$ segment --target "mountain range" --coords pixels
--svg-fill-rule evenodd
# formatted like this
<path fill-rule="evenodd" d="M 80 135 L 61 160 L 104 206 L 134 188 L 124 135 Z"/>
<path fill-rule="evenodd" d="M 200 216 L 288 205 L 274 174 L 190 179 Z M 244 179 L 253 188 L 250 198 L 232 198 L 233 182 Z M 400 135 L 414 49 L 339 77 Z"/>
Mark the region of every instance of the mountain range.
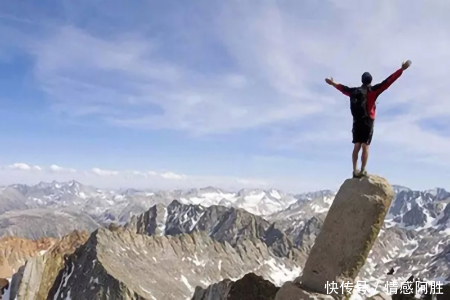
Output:
<path fill-rule="evenodd" d="M 0 236 L 12 236 L 35 239 L 45 237 L 61 238 L 74 230 L 86 230 L 92 234 L 90 238 L 72 258 L 74 266 L 85 266 L 87 255 L 94 260 L 103 258 L 102 271 L 94 266 L 91 280 L 99 280 L 96 274 L 108 274 L 132 290 L 152 291 L 154 299 L 162 299 L 156 286 L 145 286 L 148 282 L 137 287 L 131 275 L 123 271 L 125 266 L 145 266 L 147 271 L 155 268 L 161 275 L 161 285 L 169 287 L 181 282 L 173 292 L 174 297 L 191 297 L 195 287 L 205 288 L 224 279 L 239 279 L 247 273 L 253 272 L 278 285 L 299 275 L 336 193 L 332 191 L 323 191 L 301 194 L 290 194 L 275 190 L 248 189 L 235 192 L 229 192 L 211 187 L 181 191 L 102 190 L 72 181 L 65 183 L 41 183 L 35 186 L 13 185 L 0 188 Z M 369 284 L 369 291 L 373 293 L 393 276 L 385 274 L 394 267 L 396 280 L 404 281 L 412 274 L 425 278 L 446 281 L 450 281 L 450 193 L 441 188 L 425 191 L 414 191 L 404 187 L 394 186 L 395 197 L 380 234 L 359 276 Z M 77 268 L 61 272 L 59 280 L 67 283 L 69 274 L 77 274 Z M 158 251 L 173 249 L 172 259 L 166 260 Z M 196 266 L 207 267 L 208 278 L 200 277 Z M 155 254 L 154 258 L 144 255 L 150 247 Z M 230 260 L 239 261 L 240 268 L 226 262 Z M 70 293 L 82 293 L 73 286 Z M 158 268 L 163 260 L 167 268 Z"/>

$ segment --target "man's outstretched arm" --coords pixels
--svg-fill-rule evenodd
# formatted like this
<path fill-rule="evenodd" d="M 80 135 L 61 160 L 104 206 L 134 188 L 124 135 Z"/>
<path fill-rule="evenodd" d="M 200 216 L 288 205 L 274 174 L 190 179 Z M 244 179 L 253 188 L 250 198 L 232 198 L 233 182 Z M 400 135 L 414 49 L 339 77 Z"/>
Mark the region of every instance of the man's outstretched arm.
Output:
<path fill-rule="evenodd" d="M 352 88 L 351 90 L 351 88 L 344 85 L 335 83 L 333 80 L 333 78 L 325 79 L 326 83 L 334 87 L 343 93 L 344 95 L 349 96 L 350 96 Z"/>
<path fill-rule="evenodd" d="M 382 82 L 373 86 L 372 89 L 375 92 L 379 95 L 380 94 L 386 90 L 402 75 L 403 71 L 407 69 L 411 65 L 411 61 L 408 60 L 402 64 L 401 68 L 392 74 Z"/>

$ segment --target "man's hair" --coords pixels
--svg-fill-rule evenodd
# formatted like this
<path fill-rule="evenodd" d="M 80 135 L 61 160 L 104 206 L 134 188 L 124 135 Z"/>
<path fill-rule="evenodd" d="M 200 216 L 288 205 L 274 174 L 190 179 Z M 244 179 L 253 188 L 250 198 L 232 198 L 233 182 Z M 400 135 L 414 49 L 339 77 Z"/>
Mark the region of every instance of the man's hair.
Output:
<path fill-rule="evenodd" d="M 371 84 L 372 80 L 372 77 L 370 73 L 368 72 L 366 72 L 362 74 L 361 80 L 363 84 L 367 85 Z"/>

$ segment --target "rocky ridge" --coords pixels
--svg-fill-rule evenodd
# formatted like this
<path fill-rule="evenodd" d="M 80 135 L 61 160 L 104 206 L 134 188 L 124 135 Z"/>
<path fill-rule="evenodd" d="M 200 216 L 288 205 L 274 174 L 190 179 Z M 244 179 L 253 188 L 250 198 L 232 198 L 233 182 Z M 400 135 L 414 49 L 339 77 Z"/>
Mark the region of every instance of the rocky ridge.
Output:
<path fill-rule="evenodd" d="M 140 216 L 135 217 L 123 227 L 138 233 L 150 235 L 175 235 L 196 232 L 205 232 L 213 239 L 220 242 L 227 242 L 234 247 L 241 241 L 249 239 L 258 239 L 264 242 L 275 255 L 279 257 L 287 257 L 305 262 L 306 256 L 304 252 L 296 248 L 288 237 L 274 224 L 272 224 L 261 217 L 253 215 L 245 210 L 213 205 L 209 207 L 205 207 L 198 205 L 187 205 L 174 200 L 169 206 L 165 207 L 159 204 L 154 206 L 148 211 Z"/>
<path fill-rule="evenodd" d="M 259 240 L 243 240 L 233 248 L 228 242 L 220 243 L 207 236 L 206 232 L 196 232 L 171 236 L 149 236 L 135 233 L 125 229 L 114 231 L 99 229 L 93 233 L 86 244 L 78 249 L 68 259 L 49 293 L 50 299 L 103 299 L 107 297 L 111 299 L 186 299 L 192 297 L 196 286 L 206 288 L 209 284 L 218 282 L 226 278 L 235 280 L 250 272 L 279 283 L 300 270 L 299 266 L 290 260 L 275 257 L 271 254 L 266 245 Z"/>
<path fill-rule="evenodd" d="M 57 276 L 65 264 L 68 255 L 72 254 L 75 250 L 86 242 L 89 236 L 87 231 L 80 232 L 74 231 L 57 242 L 42 255 L 35 256 L 27 260 L 26 264 L 20 268 L 18 272 L 13 275 L 10 294 L 11 299 L 22 300 L 43 300 L 47 299 L 48 294 Z"/>
<path fill-rule="evenodd" d="M 51 238 L 44 238 L 37 240 L 32 240 L 16 237 L 5 237 L 0 240 L 0 278 L 11 278 L 13 274 L 17 272 L 20 267 L 25 264 L 26 260 L 32 257 L 43 254 L 50 248 L 57 243 L 57 239 Z"/>

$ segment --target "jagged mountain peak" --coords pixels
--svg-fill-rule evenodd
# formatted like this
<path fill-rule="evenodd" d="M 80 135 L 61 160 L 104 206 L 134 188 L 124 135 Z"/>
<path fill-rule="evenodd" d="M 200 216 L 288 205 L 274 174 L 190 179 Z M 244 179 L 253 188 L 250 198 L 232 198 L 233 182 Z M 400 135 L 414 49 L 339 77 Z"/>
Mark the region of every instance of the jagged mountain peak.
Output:
<path fill-rule="evenodd" d="M 48 182 L 42 181 L 35 185 L 28 186 L 42 189 L 53 188 L 57 188 L 55 189 L 66 187 L 71 187 L 80 188 L 84 186 L 83 184 L 77 181 L 73 180 L 69 181 L 64 181 L 62 182 L 54 180 L 52 182 Z"/>
<path fill-rule="evenodd" d="M 443 188 L 436 187 L 436 188 L 428 190 L 425 191 L 426 194 L 429 194 L 437 200 L 440 201 L 450 199 L 450 192 L 447 191 Z"/>
<path fill-rule="evenodd" d="M 411 189 L 407 187 L 400 185 L 392 185 L 393 188 L 395 193 L 397 194 L 401 192 L 402 191 L 411 191 Z"/>
<path fill-rule="evenodd" d="M 221 243 L 211 238 L 204 232 L 198 232 L 173 236 L 147 236 L 134 233 L 129 230 L 121 231 L 111 231 L 107 229 L 99 229 L 93 233 L 85 244 L 70 255 L 49 293 L 49 298 L 58 300 L 65 299 L 103 299 L 108 296 L 120 299 L 128 294 L 137 299 L 190 299 L 195 291 L 195 286 L 206 288 L 209 284 L 220 281 L 226 278 L 239 278 L 244 274 L 254 271 L 258 275 L 268 280 L 280 284 L 287 278 L 292 279 L 291 275 L 299 271 L 299 266 L 292 262 L 271 256 L 265 245 L 260 241 L 245 240 L 241 245 L 233 248 L 227 242 Z"/>
<path fill-rule="evenodd" d="M 201 191 L 203 193 L 224 193 L 224 190 L 221 189 L 216 187 L 210 186 L 206 186 L 208 187 L 200 188 L 199 191 Z"/>
<path fill-rule="evenodd" d="M 205 232 L 211 237 L 220 242 L 228 242 L 231 246 L 236 246 L 243 241 L 248 240 L 259 240 L 267 244 L 267 245 L 274 255 L 281 257 L 289 256 L 301 260 L 304 258 L 300 250 L 296 248 L 286 235 L 275 226 L 260 216 L 254 215 L 245 210 L 240 208 L 228 207 L 217 205 L 206 207 L 200 205 L 188 204 L 184 204 L 174 199 L 167 207 L 155 205 L 142 215 L 134 217 L 123 227 L 138 233 L 150 235 L 176 235 L 197 232 Z"/>

